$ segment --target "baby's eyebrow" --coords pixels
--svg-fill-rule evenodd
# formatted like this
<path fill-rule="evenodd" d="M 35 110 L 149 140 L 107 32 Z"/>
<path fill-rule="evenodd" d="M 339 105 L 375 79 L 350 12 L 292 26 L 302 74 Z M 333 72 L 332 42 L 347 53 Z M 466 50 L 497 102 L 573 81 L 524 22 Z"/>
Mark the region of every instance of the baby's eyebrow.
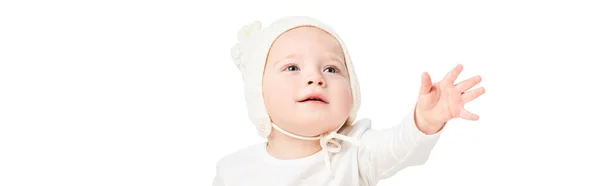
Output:
<path fill-rule="evenodd" d="M 273 66 L 275 66 L 279 63 L 288 59 L 296 59 L 300 57 L 296 54 L 292 53 L 293 54 L 290 54 L 283 58 L 279 59 L 273 63 Z"/>
<path fill-rule="evenodd" d="M 345 66 L 345 64 L 343 58 L 342 59 L 339 55 L 332 53 L 326 53 L 326 56 L 328 60 L 338 61 L 337 62 L 341 64 L 339 65 Z"/>
<path fill-rule="evenodd" d="M 334 53 L 328 52 L 326 53 L 325 54 L 325 59 L 328 60 L 335 61 L 341 65 L 341 66 L 345 67 L 345 63 L 343 59 L 343 58 L 336 54 Z M 279 63 L 283 61 L 285 61 L 289 59 L 298 59 L 301 57 L 297 54 L 293 53 L 279 59 L 272 64 L 272 66 L 276 66 Z"/>

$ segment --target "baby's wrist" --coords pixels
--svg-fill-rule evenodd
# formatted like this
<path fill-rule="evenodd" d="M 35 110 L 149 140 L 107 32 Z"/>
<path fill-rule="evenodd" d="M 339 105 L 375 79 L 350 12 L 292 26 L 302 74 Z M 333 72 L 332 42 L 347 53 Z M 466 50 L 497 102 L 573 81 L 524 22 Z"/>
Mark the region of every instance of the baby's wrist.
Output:
<path fill-rule="evenodd" d="M 424 118 L 417 112 L 415 112 L 415 123 L 418 129 L 423 133 L 429 135 L 434 134 L 440 131 L 442 127 L 443 127 L 445 123 L 430 122 L 428 121 Z"/>

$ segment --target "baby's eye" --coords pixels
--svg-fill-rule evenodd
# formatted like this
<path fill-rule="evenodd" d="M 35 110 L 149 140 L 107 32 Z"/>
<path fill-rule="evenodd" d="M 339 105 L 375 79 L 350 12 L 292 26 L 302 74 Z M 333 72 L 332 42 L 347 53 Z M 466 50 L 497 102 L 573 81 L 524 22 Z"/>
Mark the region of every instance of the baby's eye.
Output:
<path fill-rule="evenodd" d="M 332 67 L 329 67 L 325 69 L 325 73 L 326 72 L 336 73 L 338 71 L 336 69 Z"/>
<path fill-rule="evenodd" d="M 287 67 L 286 70 L 289 71 L 294 71 L 298 70 L 298 67 L 294 65 L 291 65 Z"/>

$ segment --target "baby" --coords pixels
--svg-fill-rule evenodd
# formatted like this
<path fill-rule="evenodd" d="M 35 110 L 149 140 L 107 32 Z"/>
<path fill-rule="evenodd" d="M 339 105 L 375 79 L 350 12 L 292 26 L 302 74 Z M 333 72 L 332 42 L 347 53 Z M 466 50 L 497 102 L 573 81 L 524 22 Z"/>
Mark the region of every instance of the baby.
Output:
<path fill-rule="evenodd" d="M 239 186 L 338 185 L 342 186 L 365 185 L 376 185 L 378 181 L 390 177 L 406 167 L 424 164 L 436 143 L 445 124 L 450 120 L 456 118 L 471 120 L 478 120 L 478 116 L 464 109 L 463 105 L 485 93 L 482 87 L 473 90 L 469 90 L 482 80 L 478 75 L 456 84 L 454 82 L 463 68 L 459 64 L 445 76 L 442 81 L 433 84 L 428 73 L 423 73 L 419 97 L 414 109 L 395 127 L 379 131 L 372 129 L 368 119 L 356 120 L 356 115 L 360 105 L 360 89 L 347 48 L 334 30 L 324 23 L 310 17 L 286 17 L 263 29 L 259 21 L 243 27 L 238 34 L 239 41 L 232 49 L 233 60 L 242 73 L 245 87 L 245 96 L 249 116 L 261 136 L 267 138 L 267 142 L 257 144 L 230 154 L 220 160 L 217 164 L 217 172 L 212 186 Z"/>

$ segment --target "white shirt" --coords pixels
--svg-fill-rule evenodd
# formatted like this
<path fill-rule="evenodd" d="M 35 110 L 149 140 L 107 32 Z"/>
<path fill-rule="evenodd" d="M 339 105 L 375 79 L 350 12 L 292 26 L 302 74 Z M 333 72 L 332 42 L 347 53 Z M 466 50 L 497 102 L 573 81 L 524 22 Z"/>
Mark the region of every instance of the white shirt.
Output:
<path fill-rule="evenodd" d="M 361 141 L 361 146 L 353 146 L 345 141 L 341 142 L 343 147 L 341 151 L 330 156 L 332 175 L 328 170 L 324 158 L 326 151 L 322 150 L 315 154 L 304 158 L 291 160 L 282 160 L 272 157 L 266 150 L 266 143 L 260 143 L 230 154 L 220 159 L 217 165 L 217 172 L 213 182 L 213 186 L 287 186 L 295 185 L 326 186 L 352 186 L 359 185 L 364 186 L 377 184 L 379 180 L 385 179 L 395 174 L 399 171 L 409 166 L 423 165 L 427 160 L 431 151 L 439 138 L 440 132 L 430 135 L 425 134 L 418 130 L 414 121 L 414 115 L 412 111 L 400 124 L 392 128 L 378 131 L 371 128 L 370 120 L 365 119 L 357 121 L 350 127 L 342 128 L 339 133 Z"/>

